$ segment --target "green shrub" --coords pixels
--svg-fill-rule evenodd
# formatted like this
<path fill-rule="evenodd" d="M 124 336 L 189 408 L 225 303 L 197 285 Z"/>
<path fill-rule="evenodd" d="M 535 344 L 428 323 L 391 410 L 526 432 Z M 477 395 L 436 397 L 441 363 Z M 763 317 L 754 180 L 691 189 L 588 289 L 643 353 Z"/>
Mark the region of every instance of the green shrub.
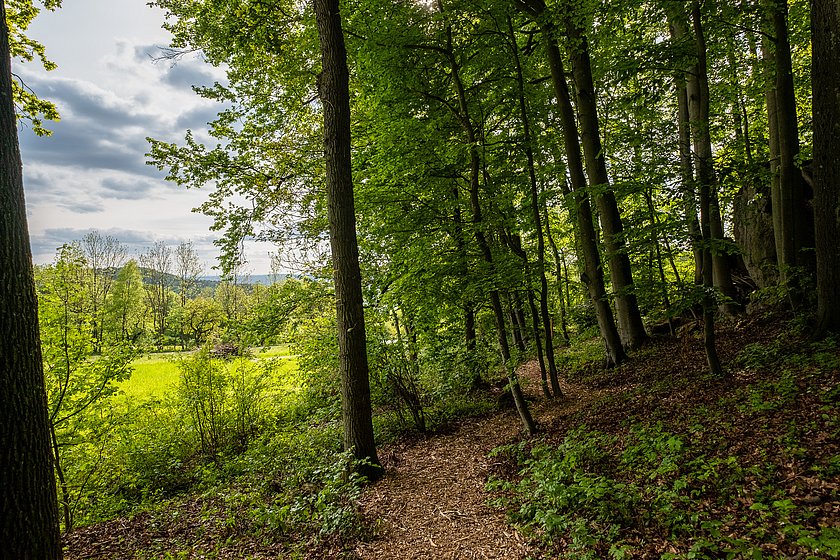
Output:
<path fill-rule="evenodd" d="M 180 373 L 178 388 L 178 403 L 197 437 L 201 451 L 208 457 L 215 458 L 220 452 L 246 448 L 248 443 L 266 421 L 267 405 L 275 362 L 270 360 L 255 362 L 246 357 L 228 360 L 212 357 L 210 349 L 206 346 L 193 355 L 181 358 L 177 362 Z"/>
<path fill-rule="evenodd" d="M 616 479 L 612 474 L 614 468 L 608 450 L 616 444 L 616 439 L 605 434 L 578 429 L 569 433 L 559 446 L 538 445 L 529 450 L 521 446 L 495 449 L 494 454 L 511 453 L 519 465 L 519 483 L 492 482 L 490 487 L 512 493 L 510 501 L 503 498 L 501 503 L 509 507 L 515 504 L 513 519 L 525 527 L 538 532 L 548 543 L 560 538 L 567 538 L 571 551 L 581 552 L 605 543 L 620 544 L 621 528 L 631 522 L 641 498 L 638 488 Z"/>

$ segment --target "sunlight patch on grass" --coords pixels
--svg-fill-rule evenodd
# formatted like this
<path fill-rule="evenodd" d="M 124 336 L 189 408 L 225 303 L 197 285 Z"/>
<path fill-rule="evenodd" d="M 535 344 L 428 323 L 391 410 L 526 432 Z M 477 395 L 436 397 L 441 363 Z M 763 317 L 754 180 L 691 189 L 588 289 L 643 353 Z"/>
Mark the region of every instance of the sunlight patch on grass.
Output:
<path fill-rule="evenodd" d="M 136 359 L 132 364 L 133 372 L 130 378 L 120 383 L 119 388 L 123 393 L 125 401 L 161 398 L 177 390 L 180 375 L 177 358 L 188 354 L 168 353 L 164 356 L 156 355 Z M 237 360 L 260 361 L 271 359 L 274 363 L 273 374 L 278 395 L 300 392 L 302 381 L 299 374 L 297 358 L 289 354 L 288 345 L 270 347 L 263 351 L 255 351 L 256 358 L 236 358 L 231 365 L 235 364 Z"/>
<path fill-rule="evenodd" d="M 253 350 L 255 357 L 262 359 L 263 358 L 286 357 L 291 356 L 289 344 L 282 344 L 261 348 L 257 348 Z"/>
<path fill-rule="evenodd" d="M 123 391 L 126 400 L 137 399 L 162 398 L 169 392 L 174 391 L 179 379 L 179 371 L 176 362 L 169 358 L 162 358 L 157 356 L 137 358 L 132 364 L 133 372 L 130 378 L 119 384 L 119 388 Z"/>

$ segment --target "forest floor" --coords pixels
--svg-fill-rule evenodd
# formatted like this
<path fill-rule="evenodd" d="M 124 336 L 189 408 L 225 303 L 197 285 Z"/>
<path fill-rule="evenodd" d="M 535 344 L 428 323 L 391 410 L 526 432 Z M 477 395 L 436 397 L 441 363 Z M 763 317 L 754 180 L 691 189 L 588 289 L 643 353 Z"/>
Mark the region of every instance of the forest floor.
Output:
<path fill-rule="evenodd" d="M 775 355 L 786 351 L 785 321 L 749 319 L 720 326 L 719 352 L 730 377 L 726 380 L 711 380 L 703 372 L 705 360 L 699 331 L 690 329 L 680 337 L 653 338 L 618 370 L 606 371 L 594 362 L 570 372 L 561 371 L 564 399 L 548 400 L 541 395 L 537 362 L 525 362 L 518 371 L 542 434 L 532 441 L 557 443 L 580 426 L 625 438 L 630 432 L 627 419 L 668 423 L 670 429 L 696 425 L 698 417 L 710 423 L 709 437 L 717 431 L 715 418 L 724 418 L 726 444 L 714 443 L 723 455 L 736 457 L 746 465 L 772 465 L 765 477 L 754 484 L 783 488 L 791 506 L 804 509 L 811 527 L 840 528 L 840 477 L 830 468 L 836 468 L 840 449 L 836 417 L 824 411 L 837 410 L 840 352 L 835 345 L 828 349 L 825 369 L 802 363 L 802 375 L 794 388 L 763 381 L 764 370 L 774 380 Z M 508 523 L 505 512 L 491 506 L 486 484 L 491 477 L 517 478 L 517 466 L 504 456 L 488 456 L 494 448 L 523 441 L 518 417 L 512 405 L 484 416 L 459 421 L 440 432 L 426 436 L 411 436 L 382 447 L 379 455 L 386 469 L 386 477 L 364 489 L 359 505 L 366 529 L 361 538 L 321 543 L 315 548 L 290 555 L 287 548 L 257 539 L 233 537 L 230 532 L 207 530 L 207 504 L 188 499 L 176 508 L 184 513 L 170 524 L 149 513 L 79 529 L 66 539 L 66 558 L 262 558 L 425 559 L 497 559 L 558 558 L 566 546 L 561 536 L 548 545 L 532 532 L 526 535 Z M 711 504 L 713 515 L 735 520 L 729 529 L 733 538 L 755 539 L 756 531 L 777 522 L 751 506 L 758 500 L 747 487 L 731 505 Z M 625 541 L 633 544 L 632 558 L 689 557 L 717 557 L 692 556 L 654 525 L 629 529 Z M 837 558 L 836 554 L 806 553 L 795 542 L 778 537 L 757 544 L 767 558 Z M 593 557 L 607 558 L 607 550 L 595 548 Z M 741 482 L 748 487 L 755 479 L 749 473 Z M 750 358 L 762 365 L 750 368 Z M 745 355 L 744 348 L 753 348 L 755 353 Z"/>
<path fill-rule="evenodd" d="M 362 499 L 362 510 L 367 518 L 378 521 L 380 525 L 375 539 L 357 544 L 354 552 L 362 559 L 445 559 L 449 560 L 490 559 L 519 560 L 539 554 L 536 546 L 506 522 L 504 513 L 488 505 L 487 480 L 502 463 L 487 455 L 496 447 L 521 440 L 520 421 L 515 409 L 509 407 L 496 414 L 464 421 L 448 432 L 425 439 L 394 444 L 385 448 L 382 457 L 387 473 L 385 478 L 368 489 Z M 538 425 L 554 425 L 590 405 L 598 392 L 579 385 L 560 384 L 566 398 L 556 402 L 544 400 L 540 394 L 539 367 L 535 359 L 522 365 L 519 370 L 527 400 L 532 402 L 531 411 Z"/>

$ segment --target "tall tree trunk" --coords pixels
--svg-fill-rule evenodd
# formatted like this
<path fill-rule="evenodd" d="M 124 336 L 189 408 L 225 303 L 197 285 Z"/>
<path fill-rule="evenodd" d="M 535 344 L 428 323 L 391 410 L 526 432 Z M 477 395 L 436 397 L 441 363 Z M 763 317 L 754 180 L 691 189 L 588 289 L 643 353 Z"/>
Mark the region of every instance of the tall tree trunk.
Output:
<path fill-rule="evenodd" d="M 813 120 L 816 253 L 817 265 L 817 295 L 818 299 L 817 316 L 818 320 L 817 333 L 822 334 L 828 331 L 840 332 L 840 234 L 840 142 L 840 4 L 835 0 L 811 0 Z"/>
<path fill-rule="evenodd" d="M 688 107 L 688 99 L 684 77 L 677 79 L 678 119 L 679 150 L 680 154 L 681 186 L 689 237 L 691 241 L 695 266 L 694 275 L 694 285 L 702 285 L 703 258 L 702 249 L 702 237 L 697 212 L 697 198 L 692 157 L 690 122 Z"/>
<path fill-rule="evenodd" d="M 772 106 L 768 104 L 768 109 L 774 109 L 776 113 L 772 117 L 775 127 L 770 129 L 772 134 L 775 128 L 778 160 L 775 169 L 777 176 L 772 193 L 772 206 L 774 221 L 774 232 L 781 280 L 788 288 L 794 305 L 799 306 L 803 298 L 802 287 L 795 274 L 795 267 L 803 267 L 809 272 L 813 270 L 812 258 L 803 249 L 812 245 L 807 220 L 808 211 L 805 202 L 805 185 L 801 172 L 796 163 L 799 152 L 797 113 L 787 21 L 788 6 L 786 0 L 767 0 L 766 5 L 771 24 L 774 74 L 774 88 L 775 102 Z"/>
<path fill-rule="evenodd" d="M 580 135 L 590 187 L 597 193 L 595 197 L 599 212 L 610 272 L 610 276 L 615 296 L 617 323 L 622 342 L 626 348 L 638 348 L 647 337 L 636 297 L 630 260 L 626 249 L 622 221 L 615 194 L 609 183 L 604 153 L 600 138 L 600 128 L 587 38 L 571 12 L 566 13 L 566 27 L 568 35 L 568 50 L 572 64 L 577 103 L 576 107 L 580 126 Z"/>
<path fill-rule="evenodd" d="M 553 394 L 558 398 L 562 396 L 562 391 L 559 384 L 554 351 L 553 333 L 550 314 L 548 307 L 548 286 L 545 270 L 545 246 L 539 200 L 539 191 L 537 182 L 529 116 L 526 101 L 523 73 L 520 60 L 518 44 L 511 20 L 508 17 L 508 29 L 516 72 L 520 116 L 522 123 L 525 149 L 529 179 L 531 209 L 537 241 L 537 258 L 536 265 L 540 283 L 540 312 L 542 317 L 543 333 L 545 341 L 545 353 Z M 535 328 L 535 338 L 539 339 L 538 329 Z M 538 324 L 538 319 L 534 316 L 534 324 Z M 532 315 L 537 310 L 532 309 Z"/>
<path fill-rule="evenodd" d="M 700 191 L 700 224 L 703 240 L 703 295 L 704 347 L 711 375 L 722 376 L 722 368 L 717 354 L 715 336 L 714 300 L 715 274 L 721 260 L 716 258 L 712 245 L 716 239 L 713 213 L 716 207 L 714 202 L 716 185 L 712 160 L 712 153 L 709 126 L 709 94 L 706 70 L 706 49 L 700 13 L 699 3 L 694 1 L 691 6 L 691 21 L 693 26 L 697 60 L 694 71 L 688 74 L 687 83 L 689 111 L 693 127 L 692 133 L 697 174 Z"/>
<path fill-rule="evenodd" d="M 544 17 L 545 5 L 544 0 L 526 0 L 516 3 L 518 7 L 530 15 L 540 26 L 551 74 L 562 125 L 568 168 L 574 195 L 578 238 L 582 253 L 585 271 L 582 277 L 595 307 L 599 329 L 605 344 L 607 366 L 619 365 L 626 357 L 620 337 L 614 321 L 612 310 L 605 288 L 603 272 L 583 166 L 574 110 L 564 72 L 561 54 L 556 41 L 555 30 L 550 21 Z"/>
<path fill-rule="evenodd" d="M 559 310 L 561 325 L 561 331 L 563 335 L 565 343 L 569 344 L 570 340 L 567 324 L 567 305 L 569 301 L 568 273 L 564 257 L 560 252 L 551 232 L 550 221 L 548 216 L 547 207 L 543 206 L 543 210 L 545 214 L 545 230 L 554 261 L 556 273 L 556 280 L 558 292 Z"/>
<path fill-rule="evenodd" d="M 455 115 L 464 131 L 469 148 L 470 164 L 469 187 L 469 197 L 475 238 L 484 260 L 489 265 L 491 275 L 496 273 L 491 249 L 482 226 L 483 219 L 479 195 L 481 164 L 478 148 L 478 137 L 470 115 L 465 88 L 460 75 L 460 67 L 454 55 L 451 25 L 446 28 L 446 45 L 444 53 L 450 66 L 451 75 L 458 101 L 458 111 Z M 495 319 L 501 355 L 507 371 L 510 390 L 522 424 L 523 430 L 530 435 L 536 433 L 537 428 L 525 401 L 511 357 L 501 300 L 498 289 L 493 287 L 490 292 L 491 305 Z M 442 1 L 438 0 L 438 10 L 443 13 Z"/>
<path fill-rule="evenodd" d="M 12 93 L 10 52 L 4 2 L 0 7 L 0 264 L 0 391 L 0 540 L 3 556 L 7 558 L 49 560 L 63 558 L 59 534 L 59 517 L 50 443 L 50 426 L 44 382 L 38 325 L 37 304 L 25 208 L 22 171 Z"/>
<path fill-rule="evenodd" d="M 338 0 L 313 0 L 321 48 L 322 71 L 317 82 L 324 115 L 324 138 L 329 227 L 336 296 L 336 309 L 342 391 L 342 417 L 345 449 L 351 450 L 356 458 L 367 462 L 360 471 L 370 479 L 381 475 L 382 470 L 376 451 L 371 414 L 369 375 L 366 347 L 366 338 L 355 217 L 351 161 L 351 126 L 349 96 L 349 75 Z"/>
<path fill-rule="evenodd" d="M 687 87 L 689 111 L 693 139 L 695 167 L 701 192 L 706 188 L 708 197 L 707 218 L 709 229 L 709 237 L 703 232 L 704 244 L 710 249 L 712 256 L 714 285 L 723 295 L 725 299 L 722 309 L 729 314 L 736 314 L 739 310 L 726 252 L 723 247 L 724 241 L 722 222 L 717 194 L 717 185 L 713 162 L 709 112 L 709 87 L 708 83 L 706 45 L 702 22 L 699 2 L 694 1 L 691 6 L 690 14 L 696 52 L 696 63 L 693 70 L 687 74 Z M 704 256 L 704 274 L 706 268 Z"/>
<path fill-rule="evenodd" d="M 777 268 L 781 274 L 782 264 L 782 235 L 781 212 L 776 208 L 781 206 L 780 196 L 779 147 L 778 115 L 776 89 L 776 81 L 771 77 L 775 74 L 774 50 L 771 39 L 766 36 L 762 36 L 761 49 L 763 69 L 766 75 L 765 84 L 765 100 L 767 112 L 769 139 L 768 137 L 770 179 L 771 207 Z"/>

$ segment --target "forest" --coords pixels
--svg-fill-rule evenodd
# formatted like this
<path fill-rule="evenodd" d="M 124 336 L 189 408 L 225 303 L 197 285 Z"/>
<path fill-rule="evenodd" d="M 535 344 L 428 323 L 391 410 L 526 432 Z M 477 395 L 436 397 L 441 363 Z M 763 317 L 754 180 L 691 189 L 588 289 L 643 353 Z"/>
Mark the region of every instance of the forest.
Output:
<path fill-rule="evenodd" d="M 42 46 L 25 34 L 40 9 L 60 9 L 60 1 L 4 0 L 0 38 L 0 228 L 0 558 L 818 558 L 840 557 L 840 122 L 840 5 L 834 0 L 655 0 L 648 2 L 580 0 L 312 0 L 156 0 L 174 40 L 164 53 L 172 63 L 195 52 L 227 77 L 194 92 L 220 106 L 208 135 L 187 130 L 178 144 L 149 137 L 147 160 L 178 187 L 207 193 L 199 211 L 213 218 L 222 277 L 209 282 L 193 243 L 156 243 L 133 255 L 117 237 L 95 231 L 59 247 L 51 264 L 32 266 L 17 132 L 22 123 L 46 136 L 58 110 L 14 75 L 10 62 L 50 64 Z M 242 244 L 252 238 L 277 246 L 272 283 L 250 283 Z"/>

